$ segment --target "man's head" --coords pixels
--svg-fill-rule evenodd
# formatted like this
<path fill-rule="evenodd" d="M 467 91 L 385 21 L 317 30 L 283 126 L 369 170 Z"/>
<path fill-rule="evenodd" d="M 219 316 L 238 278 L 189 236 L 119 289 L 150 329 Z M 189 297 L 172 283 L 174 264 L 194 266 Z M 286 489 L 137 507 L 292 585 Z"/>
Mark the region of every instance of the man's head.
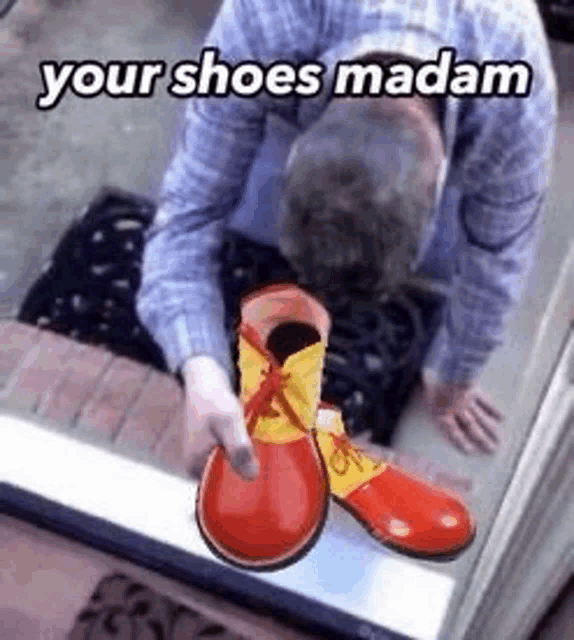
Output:
<path fill-rule="evenodd" d="M 394 286 L 406 278 L 416 257 L 421 232 L 433 209 L 439 172 L 443 161 L 442 138 L 431 106 L 418 99 L 350 99 L 333 100 L 320 118 L 294 142 L 286 167 L 280 245 L 282 252 L 305 281 L 319 291 L 338 290 L 371 296 Z"/>

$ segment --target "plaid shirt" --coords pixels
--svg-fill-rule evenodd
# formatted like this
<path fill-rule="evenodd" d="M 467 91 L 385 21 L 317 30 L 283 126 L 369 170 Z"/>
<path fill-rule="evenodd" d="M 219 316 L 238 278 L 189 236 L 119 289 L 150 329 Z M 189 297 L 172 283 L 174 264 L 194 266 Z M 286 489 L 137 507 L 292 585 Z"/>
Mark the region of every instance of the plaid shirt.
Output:
<path fill-rule="evenodd" d="M 230 353 L 224 327 L 224 307 L 218 280 L 217 251 L 221 245 L 223 229 L 242 197 L 249 170 L 263 138 L 267 114 L 275 113 L 304 129 L 317 118 L 328 99 L 335 63 L 374 50 L 394 52 L 424 60 L 436 60 L 439 49 L 448 46 L 456 48 L 456 61 L 527 60 L 534 73 L 529 97 L 446 98 L 442 129 L 449 160 L 436 210 L 457 219 L 460 231 L 450 263 L 453 277 L 448 312 L 424 364 L 444 381 L 470 382 L 475 379 L 493 349 L 502 343 L 506 317 L 520 297 L 536 252 L 545 196 L 550 183 L 557 113 L 556 86 L 544 29 L 534 0 L 225 0 L 204 45 L 219 47 L 219 59 L 234 64 L 253 59 L 265 64 L 281 60 L 295 62 L 322 61 L 328 69 L 323 78 L 325 90 L 318 98 L 273 98 L 262 92 L 257 98 L 221 97 L 188 99 L 184 134 L 164 178 L 160 206 L 146 245 L 138 307 L 140 316 L 164 351 L 169 366 L 175 372 L 190 355 L 210 354 L 231 372 Z M 434 229 L 431 223 L 425 247 L 431 245 Z M 458 200 L 448 196 L 459 192 Z"/>

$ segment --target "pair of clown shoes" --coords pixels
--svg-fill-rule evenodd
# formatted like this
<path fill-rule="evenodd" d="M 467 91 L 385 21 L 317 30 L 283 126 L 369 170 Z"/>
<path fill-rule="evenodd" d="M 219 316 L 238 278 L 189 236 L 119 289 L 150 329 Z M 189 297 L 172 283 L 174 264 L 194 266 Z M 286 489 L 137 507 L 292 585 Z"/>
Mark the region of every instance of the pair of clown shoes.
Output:
<path fill-rule="evenodd" d="M 467 507 L 457 495 L 434 486 L 394 464 L 375 460 L 353 445 L 346 435 L 340 410 L 320 401 L 322 376 L 331 323 L 329 314 L 319 300 L 295 285 L 269 285 L 242 300 L 239 333 L 239 367 L 241 374 L 241 398 L 244 406 L 246 426 L 259 461 L 260 473 L 254 481 L 243 480 L 232 468 L 221 446 L 214 449 L 204 469 L 197 493 L 196 520 L 203 539 L 216 556 L 237 567 L 256 571 L 277 570 L 292 564 L 309 552 L 319 538 L 327 517 L 330 498 L 346 509 L 380 544 L 412 557 L 440 560 L 453 559 L 471 544 L 475 535 L 475 523 Z"/>

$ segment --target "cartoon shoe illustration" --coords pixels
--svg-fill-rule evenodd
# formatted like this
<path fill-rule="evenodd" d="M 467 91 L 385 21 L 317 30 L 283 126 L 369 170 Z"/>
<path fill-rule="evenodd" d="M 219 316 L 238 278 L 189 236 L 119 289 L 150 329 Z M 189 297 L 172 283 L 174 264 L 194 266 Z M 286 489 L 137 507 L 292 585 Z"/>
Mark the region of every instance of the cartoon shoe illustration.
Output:
<path fill-rule="evenodd" d="M 196 506 L 196 519 L 203 538 L 214 554 L 235 566 L 256 571 L 277 570 L 295 562 L 311 549 L 318 538 L 325 522 L 329 501 L 328 477 L 317 443 L 314 429 L 320 397 L 321 381 L 327 342 L 331 324 L 329 314 L 319 301 L 295 285 L 270 285 L 244 299 L 241 305 L 241 321 L 239 329 L 239 368 L 241 376 L 241 398 L 244 406 L 246 426 L 260 463 L 260 475 L 252 482 L 243 480 L 231 467 L 222 448 L 218 446 L 208 459 L 198 490 Z"/>
<path fill-rule="evenodd" d="M 340 410 L 326 403 L 321 403 L 318 413 L 317 426 L 317 440 L 328 471 L 332 498 L 350 513 L 376 539 L 393 550 L 412 557 L 434 560 L 452 560 L 471 545 L 475 535 L 475 522 L 464 504 L 455 494 L 434 486 L 391 463 L 376 461 L 351 443 L 346 434 Z"/>

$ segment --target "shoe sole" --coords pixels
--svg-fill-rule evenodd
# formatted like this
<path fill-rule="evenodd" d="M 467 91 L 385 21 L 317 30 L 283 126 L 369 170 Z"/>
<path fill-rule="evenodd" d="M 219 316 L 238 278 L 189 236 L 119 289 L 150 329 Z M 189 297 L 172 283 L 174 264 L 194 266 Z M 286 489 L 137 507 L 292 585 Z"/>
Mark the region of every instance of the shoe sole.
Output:
<path fill-rule="evenodd" d="M 268 560 L 252 562 L 240 560 L 236 557 L 230 555 L 224 550 L 215 544 L 203 526 L 200 515 L 201 511 L 199 507 L 202 496 L 201 490 L 202 484 L 199 485 L 196 497 L 195 519 L 202 538 L 212 553 L 221 560 L 240 569 L 263 573 L 281 570 L 296 563 L 308 554 L 315 545 L 322 533 L 328 516 L 330 491 L 329 486 L 327 469 L 322 456 L 320 452 L 316 435 L 316 429 L 310 430 L 325 480 L 325 490 L 322 513 L 316 528 L 301 545 L 288 555 L 275 560 Z"/>
<path fill-rule="evenodd" d="M 350 505 L 340 498 L 330 495 L 334 502 L 340 506 L 359 522 L 372 538 L 387 548 L 400 554 L 414 559 L 438 562 L 451 562 L 455 560 L 469 548 L 475 540 L 477 529 L 476 524 L 468 541 L 463 546 L 449 551 L 438 553 L 427 553 L 414 551 L 392 542 L 384 540 L 376 534 L 376 529 L 371 525 Z"/>

